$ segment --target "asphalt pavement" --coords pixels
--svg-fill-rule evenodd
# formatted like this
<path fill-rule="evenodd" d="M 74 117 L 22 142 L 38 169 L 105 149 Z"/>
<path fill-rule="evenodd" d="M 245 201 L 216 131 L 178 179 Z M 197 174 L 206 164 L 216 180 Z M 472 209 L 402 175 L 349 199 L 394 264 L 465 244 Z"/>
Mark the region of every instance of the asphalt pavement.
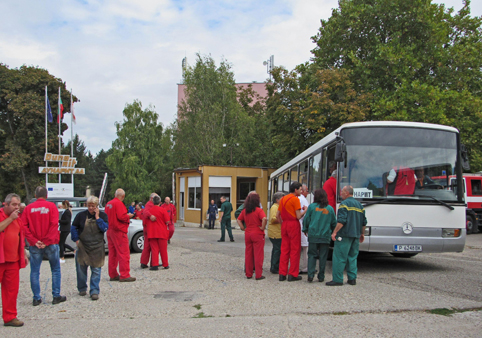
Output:
<path fill-rule="evenodd" d="M 102 272 L 100 299 L 96 301 L 77 295 L 74 256 L 67 256 L 66 263 L 62 265 L 62 295 L 67 295 L 67 302 L 52 306 L 50 269 L 47 260 L 42 263 L 40 278 L 44 303 L 33 308 L 29 277 L 30 267 L 21 270 L 18 303 L 18 318 L 26 322 L 23 328 L 0 327 L 0 337 L 63 336 L 88 337 L 241 337 L 345 337 L 480 337 L 482 330 L 482 233 L 468 236 L 465 252 L 459 253 L 420 254 L 412 258 L 395 258 L 388 254 L 361 254 L 359 258 L 357 286 L 329 287 L 319 282 L 307 283 L 305 274 L 300 282 L 278 282 L 278 276 L 269 272 L 271 243 L 266 240 L 264 269 L 267 279 L 259 281 L 246 279 L 244 275 L 244 234 L 239 230 L 234 230 L 235 242 L 218 243 L 220 230 L 178 227 L 168 248 L 170 269 L 157 271 L 140 269 L 140 254 L 131 254 L 131 274 L 138 279 L 133 283 L 110 282 L 107 272 L 107 260 Z M 327 262 L 326 279 L 331 281 L 331 262 Z"/>

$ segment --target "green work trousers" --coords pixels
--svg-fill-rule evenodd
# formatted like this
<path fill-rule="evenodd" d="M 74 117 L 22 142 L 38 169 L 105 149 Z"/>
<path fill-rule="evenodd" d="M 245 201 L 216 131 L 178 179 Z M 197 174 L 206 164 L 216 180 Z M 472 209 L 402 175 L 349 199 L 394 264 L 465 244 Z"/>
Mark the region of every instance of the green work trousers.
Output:
<path fill-rule="evenodd" d="M 316 270 L 316 261 L 319 256 L 319 265 L 318 280 L 324 280 L 325 274 L 325 268 L 329 250 L 329 244 L 319 243 L 311 243 L 310 241 L 308 248 L 308 277 L 313 278 L 315 274 Z"/>
<path fill-rule="evenodd" d="M 221 222 L 221 236 L 220 240 L 224 241 L 225 239 L 225 230 L 227 230 L 229 238 L 232 240 L 234 239 L 232 234 L 231 221 L 230 219 L 222 219 Z"/>
<path fill-rule="evenodd" d="M 333 255 L 332 265 L 333 277 L 333 281 L 337 283 L 343 283 L 343 273 L 346 266 L 348 280 L 356 280 L 357 276 L 357 259 L 359 251 L 359 238 L 344 237 L 341 241 L 335 241 Z"/>
<path fill-rule="evenodd" d="M 271 272 L 275 273 L 279 273 L 279 266 L 281 251 L 281 243 L 282 239 L 281 238 L 277 239 L 273 238 L 269 238 L 272 244 L 271 262 L 270 271 Z"/>

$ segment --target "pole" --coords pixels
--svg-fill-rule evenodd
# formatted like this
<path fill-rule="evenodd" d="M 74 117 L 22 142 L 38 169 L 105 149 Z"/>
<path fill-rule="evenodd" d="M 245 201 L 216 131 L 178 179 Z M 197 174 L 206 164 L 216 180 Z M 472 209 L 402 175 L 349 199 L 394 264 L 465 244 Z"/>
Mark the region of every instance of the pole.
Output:
<path fill-rule="evenodd" d="M 72 88 L 71 90 L 70 106 L 71 116 L 71 157 L 73 157 L 73 118 L 74 112 L 73 107 L 73 103 Z M 71 174 L 71 181 L 73 193 L 74 196 L 72 197 L 75 197 L 74 180 L 74 176 L 75 175 Z"/>
<path fill-rule="evenodd" d="M 45 86 L 45 155 L 48 151 L 48 106 L 48 88 L 49 87 Z M 46 172 L 45 177 L 46 181 L 45 182 L 46 187 L 48 183 L 48 175 Z M 47 167 L 47 161 L 45 161 L 45 167 Z"/>
<path fill-rule="evenodd" d="M 58 153 L 60 156 L 61 152 L 61 123 L 62 123 L 60 115 L 61 113 L 61 104 L 60 106 L 61 98 L 61 89 L 59 85 L 58 100 L 58 142 L 59 140 Z M 58 177 L 59 183 L 61 183 L 61 176 L 60 172 Z M 62 163 L 63 162 L 59 162 L 59 168 L 61 167 Z"/>

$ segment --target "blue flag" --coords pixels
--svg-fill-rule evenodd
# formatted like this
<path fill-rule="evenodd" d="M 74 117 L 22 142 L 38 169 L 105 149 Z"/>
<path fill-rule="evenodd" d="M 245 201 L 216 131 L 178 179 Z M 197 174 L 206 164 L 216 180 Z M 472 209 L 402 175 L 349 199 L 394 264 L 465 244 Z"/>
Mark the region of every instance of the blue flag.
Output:
<path fill-rule="evenodd" d="M 51 123 L 53 122 L 53 118 L 50 104 L 48 97 L 47 98 L 47 108 L 48 118 L 48 122 Z"/>

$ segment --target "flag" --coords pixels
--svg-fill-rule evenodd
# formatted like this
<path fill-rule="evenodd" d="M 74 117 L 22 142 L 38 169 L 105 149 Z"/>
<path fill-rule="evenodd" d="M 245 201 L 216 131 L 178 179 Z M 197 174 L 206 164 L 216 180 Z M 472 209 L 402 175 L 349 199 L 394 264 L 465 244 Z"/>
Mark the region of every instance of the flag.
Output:
<path fill-rule="evenodd" d="M 58 123 L 60 123 L 60 122 L 63 118 L 63 112 L 64 108 L 61 97 L 59 94 L 59 101 L 58 105 L 59 109 L 58 119 Z M 60 89 L 59 92 L 60 94 Z"/>
<path fill-rule="evenodd" d="M 47 108 L 48 122 L 51 123 L 53 122 L 53 119 L 52 112 L 48 97 L 47 98 Z"/>
<path fill-rule="evenodd" d="M 72 114 L 72 118 L 75 125 L 76 123 L 76 118 L 74 112 L 74 103 L 72 100 L 71 108 Z"/>

